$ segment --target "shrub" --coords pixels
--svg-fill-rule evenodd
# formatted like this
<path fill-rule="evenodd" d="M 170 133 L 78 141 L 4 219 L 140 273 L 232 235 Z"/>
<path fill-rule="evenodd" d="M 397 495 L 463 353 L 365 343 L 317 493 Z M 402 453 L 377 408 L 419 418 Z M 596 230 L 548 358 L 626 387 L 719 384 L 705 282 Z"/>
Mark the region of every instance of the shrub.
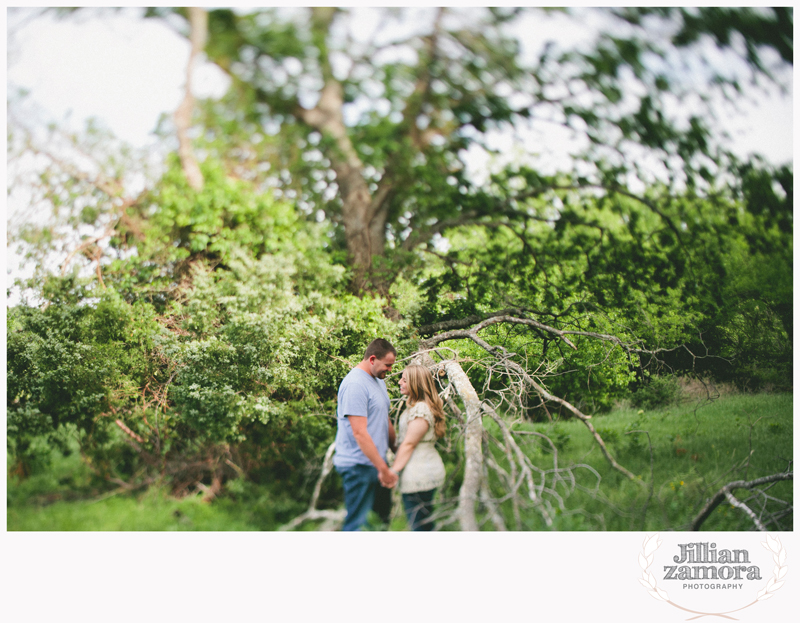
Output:
<path fill-rule="evenodd" d="M 677 402 L 680 396 L 680 385 L 677 378 L 673 376 L 651 376 L 646 384 L 642 386 L 635 392 L 631 395 L 631 402 L 634 407 L 648 410 L 662 408 L 669 406 Z"/>

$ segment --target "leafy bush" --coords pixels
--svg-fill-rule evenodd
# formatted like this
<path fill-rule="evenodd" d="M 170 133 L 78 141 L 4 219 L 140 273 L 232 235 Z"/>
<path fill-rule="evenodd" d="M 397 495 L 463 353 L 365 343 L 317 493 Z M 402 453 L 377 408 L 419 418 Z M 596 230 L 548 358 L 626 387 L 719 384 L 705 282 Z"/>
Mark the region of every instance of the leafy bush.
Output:
<path fill-rule="evenodd" d="M 318 461 L 335 434 L 335 401 L 338 385 L 372 339 L 381 335 L 401 347 L 407 329 L 383 316 L 384 299 L 367 296 L 360 298 L 347 292 L 344 270 L 332 262 L 323 231 L 304 222 L 290 203 L 278 202 L 243 183 L 231 181 L 206 163 L 207 182 L 200 194 L 186 189 L 181 176 L 170 170 L 153 200 L 159 202 L 135 255 L 115 261 L 105 277 L 106 290 L 91 289 L 76 279 L 50 280 L 46 308 L 19 306 L 8 311 L 8 448 L 21 476 L 42 468 L 49 453 L 44 448 L 57 444 L 64 427 L 69 425 L 98 482 L 166 482 L 178 494 L 245 476 L 255 483 L 279 480 L 285 491 L 296 495 L 318 471 Z M 160 273 L 139 272 L 145 258 L 155 261 L 161 252 L 171 254 Z"/>
<path fill-rule="evenodd" d="M 677 378 L 673 376 L 650 376 L 648 381 L 635 391 L 631 396 L 631 402 L 634 407 L 651 410 L 667 407 L 677 402 L 680 396 L 681 389 Z"/>

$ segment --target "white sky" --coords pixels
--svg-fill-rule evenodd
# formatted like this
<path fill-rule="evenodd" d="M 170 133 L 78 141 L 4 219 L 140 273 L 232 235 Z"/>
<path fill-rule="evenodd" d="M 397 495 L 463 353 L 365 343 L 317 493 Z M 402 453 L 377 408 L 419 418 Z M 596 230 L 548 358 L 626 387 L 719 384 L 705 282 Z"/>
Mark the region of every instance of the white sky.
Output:
<path fill-rule="evenodd" d="M 28 89 L 31 97 L 56 120 L 61 120 L 70 111 L 76 125 L 91 115 L 102 119 L 118 137 L 138 146 L 146 145 L 160 115 L 173 112 L 181 99 L 189 48 L 188 42 L 159 20 L 140 20 L 126 12 L 116 15 L 105 13 L 101 19 L 89 12 L 78 18 L 56 20 L 49 16 L 38 18 L 15 30 L 8 43 L 8 84 Z M 734 135 L 736 148 L 742 155 L 758 151 L 776 164 L 792 160 L 792 132 L 793 106 L 791 98 L 776 96 L 769 98 L 753 93 L 754 100 L 744 104 L 745 115 L 737 114 L 730 109 L 719 112 Z M 221 72 L 210 64 L 202 64 L 195 71 L 193 90 L 198 97 L 221 95 L 226 85 Z M 9 30 L 17 20 L 12 14 L 9 18 Z"/>
<path fill-rule="evenodd" d="M 102 18 L 87 15 L 60 21 L 48 16 L 41 16 L 10 35 L 8 49 L 8 84 L 28 89 L 31 97 L 58 121 L 70 111 L 76 124 L 89 117 L 99 117 L 120 138 L 134 145 L 143 146 L 147 143 L 161 113 L 175 111 L 181 99 L 189 50 L 188 42 L 159 20 L 141 20 L 124 13 L 119 15 L 104 14 Z M 195 71 L 193 90 L 197 96 L 220 95 L 224 86 L 220 71 L 207 63 Z M 15 21 L 9 17 L 9 30 Z"/>

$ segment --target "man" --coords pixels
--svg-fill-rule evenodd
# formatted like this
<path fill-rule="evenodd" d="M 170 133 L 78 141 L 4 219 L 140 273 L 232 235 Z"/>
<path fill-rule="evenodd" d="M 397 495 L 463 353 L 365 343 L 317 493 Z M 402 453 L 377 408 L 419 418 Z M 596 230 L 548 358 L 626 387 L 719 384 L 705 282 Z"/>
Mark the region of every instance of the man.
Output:
<path fill-rule="evenodd" d="M 389 416 L 390 402 L 384 379 L 395 362 L 397 352 L 387 340 L 379 338 L 370 343 L 361 362 L 349 372 L 340 385 L 338 393 L 336 451 L 333 461 L 335 467 L 342 477 L 347 514 L 343 527 L 344 531 L 357 531 L 366 523 L 368 514 L 372 507 L 378 483 L 387 488 L 392 488 L 397 484 L 398 476 L 390 470 L 385 460 L 387 449 L 395 444 L 395 431 Z"/>

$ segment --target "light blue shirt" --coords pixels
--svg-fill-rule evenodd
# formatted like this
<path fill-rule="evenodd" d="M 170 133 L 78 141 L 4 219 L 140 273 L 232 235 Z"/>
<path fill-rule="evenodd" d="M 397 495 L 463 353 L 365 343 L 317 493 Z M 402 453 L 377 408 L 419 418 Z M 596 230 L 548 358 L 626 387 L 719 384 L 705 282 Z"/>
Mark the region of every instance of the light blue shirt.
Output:
<path fill-rule="evenodd" d="M 333 462 L 337 468 L 344 468 L 359 464 L 364 465 L 372 465 L 372 463 L 360 449 L 354 437 L 350 423 L 346 416 L 367 416 L 367 431 L 371 437 L 381 457 L 385 459 L 388 447 L 390 399 L 386 387 L 385 381 L 374 377 L 359 368 L 353 368 L 343 380 L 339 387 L 337 406 L 337 419 L 336 450 Z"/>

